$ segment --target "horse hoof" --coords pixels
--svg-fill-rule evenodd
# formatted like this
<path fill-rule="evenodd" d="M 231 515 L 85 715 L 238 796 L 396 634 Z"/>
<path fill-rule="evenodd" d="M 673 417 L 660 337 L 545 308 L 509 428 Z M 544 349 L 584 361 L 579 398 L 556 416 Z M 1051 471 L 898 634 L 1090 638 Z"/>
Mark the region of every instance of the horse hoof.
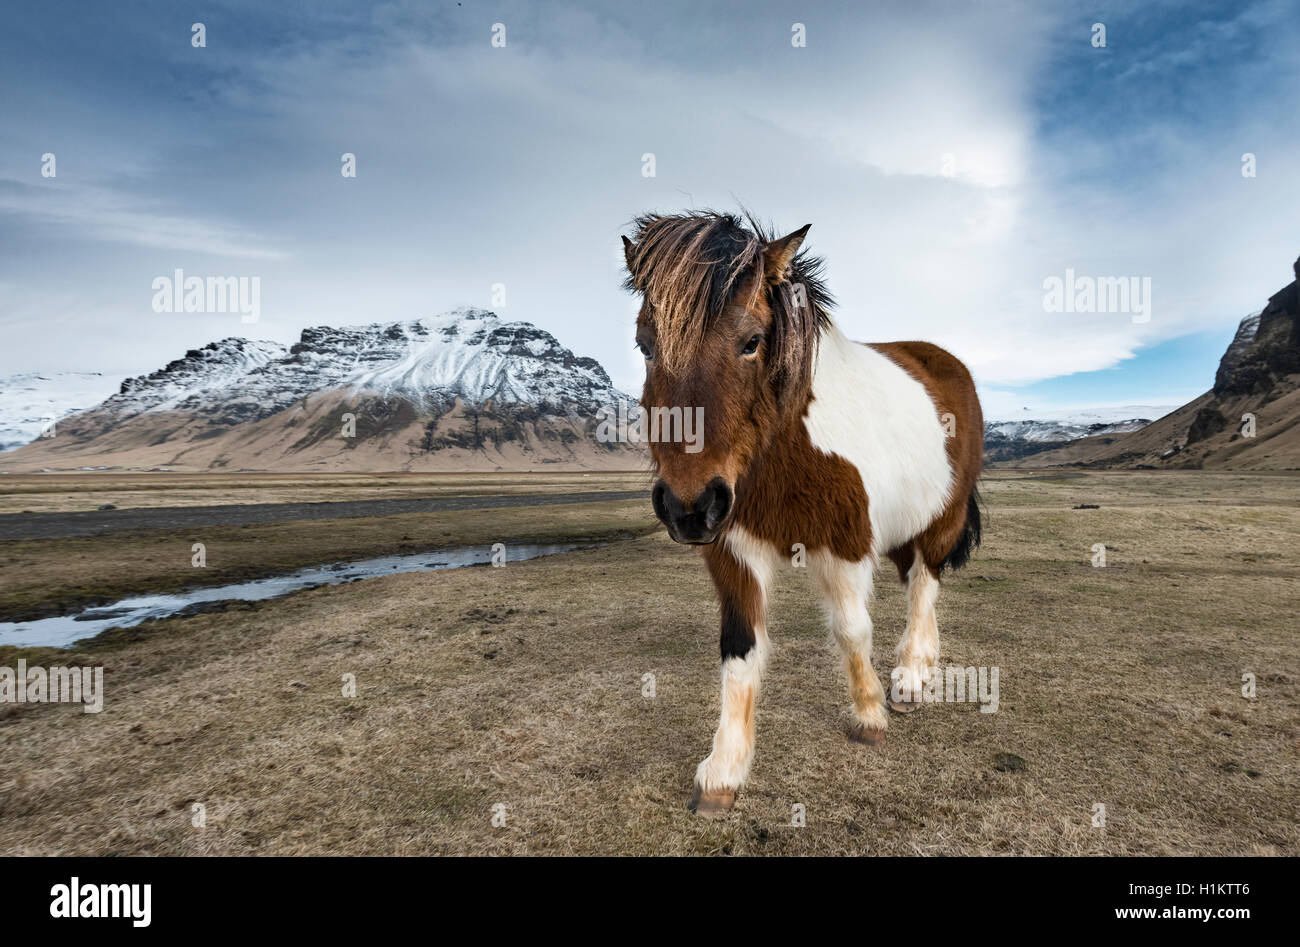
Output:
<path fill-rule="evenodd" d="M 875 747 L 883 746 L 886 739 L 886 730 L 882 728 L 870 727 L 860 724 L 854 724 L 848 732 L 849 739 L 854 742 Z"/>
<path fill-rule="evenodd" d="M 920 708 L 920 701 L 896 701 L 892 699 L 887 699 L 886 702 L 889 709 L 895 712 L 904 714 L 913 712 Z"/>
<path fill-rule="evenodd" d="M 711 819 L 723 818 L 728 814 L 734 805 L 735 799 L 735 790 L 718 790 L 705 792 L 697 785 L 688 804 L 688 809 L 700 817 Z"/>

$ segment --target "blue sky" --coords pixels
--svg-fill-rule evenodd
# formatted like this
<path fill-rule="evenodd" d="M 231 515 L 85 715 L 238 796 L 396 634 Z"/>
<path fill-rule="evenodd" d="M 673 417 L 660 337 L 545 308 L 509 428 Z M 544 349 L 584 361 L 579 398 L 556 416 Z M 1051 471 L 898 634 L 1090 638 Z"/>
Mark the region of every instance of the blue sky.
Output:
<path fill-rule="evenodd" d="M 825 257 L 843 328 L 856 339 L 926 338 L 952 349 L 973 367 L 990 417 L 1103 404 L 1177 405 L 1206 389 L 1235 324 L 1285 283 L 1300 245 L 1300 13 L 1293 2 L 1060 5 L 955 1 L 905 4 L 463 3 L 17 3 L 7 6 L 0 60 L 0 371 L 98 370 L 122 375 L 151 371 L 190 348 L 232 334 L 293 341 L 304 326 L 412 319 L 462 305 L 491 306 L 491 286 L 507 287 L 502 316 L 536 322 L 579 353 L 596 356 L 626 390 L 639 390 L 641 366 L 632 348 L 633 301 L 621 291 L 619 234 L 639 211 L 745 204 L 786 230 L 811 222 L 810 246 Z M 259 324 L 241 325 L 237 314 L 154 313 L 151 281 L 180 267 L 192 275 L 259 277 L 263 299 Z M 1081 275 L 1151 279 L 1152 317 L 1045 312 L 1043 282 L 1070 269 Z M 339 175 L 341 153 L 357 155 L 357 178 Z M 57 177 L 40 176 L 42 154 L 56 154 Z M 206 24 L 207 47 L 191 46 L 193 22 Z M 1243 153 L 1256 154 L 1257 177 L 1241 176 Z M 491 46 L 493 23 L 506 24 L 506 47 Z M 807 46 L 791 46 L 792 24 L 805 24 Z M 655 154 L 656 176 L 643 176 L 642 154 Z M 1106 24 L 1106 47 L 1091 43 L 1096 22 Z"/>
<path fill-rule="evenodd" d="M 1234 327 L 1185 335 L 1144 348 L 1136 357 L 1120 361 L 1109 368 L 1060 376 L 1008 389 L 1023 402 L 1022 408 L 1046 404 L 1069 406 L 1107 405 L 1113 402 L 1097 399 L 1098 392 L 1121 392 L 1126 400 L 1116 406 L 1144 406 L 1181 405 L 1210 387 L 1220 358 L 1235 333 Z M 1006 418 L 1014 418 L 1016 413 L 1004 412 Z"/>

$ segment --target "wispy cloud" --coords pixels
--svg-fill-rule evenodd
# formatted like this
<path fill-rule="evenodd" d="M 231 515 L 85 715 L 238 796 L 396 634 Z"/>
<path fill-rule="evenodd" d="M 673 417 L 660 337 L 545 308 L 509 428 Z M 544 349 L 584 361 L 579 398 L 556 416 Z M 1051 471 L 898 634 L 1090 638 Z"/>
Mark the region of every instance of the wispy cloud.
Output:
<path fill-rule="evenodd" d="M 142 196 L 100 186 L 83 184 L 71 186 L 57 185 L 35 186 L 16 181 L 0 179 L 0 214 L 11 215 L 11 225 L 17 228 L 38 224 L 49 230 L 56 246 L 60 235 L 74 234 L 81 238 L 170 250 L 193 251 L 220 256 L 264 260 L 282 260 L 286 254 L 267 245 L 266 238 L 237 228 L 190 217 L 134 209 L 128 204 L 140 202 Z"/>

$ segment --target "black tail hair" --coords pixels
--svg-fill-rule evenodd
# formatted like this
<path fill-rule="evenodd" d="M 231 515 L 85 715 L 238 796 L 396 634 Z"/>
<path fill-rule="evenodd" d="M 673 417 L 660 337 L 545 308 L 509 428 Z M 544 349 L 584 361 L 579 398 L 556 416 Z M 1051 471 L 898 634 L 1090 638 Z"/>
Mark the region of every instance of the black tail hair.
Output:
<path fill-rule="evenodd" d="M 978 489 L 973 487 L 968 499 L 966 519 L 962 532 L 954 546 L 941 563 L 941 569 L 957 570 L 968 562 L 973 551 L 980 546 L 982 535 L 982 527 L 983 511 Z"/>

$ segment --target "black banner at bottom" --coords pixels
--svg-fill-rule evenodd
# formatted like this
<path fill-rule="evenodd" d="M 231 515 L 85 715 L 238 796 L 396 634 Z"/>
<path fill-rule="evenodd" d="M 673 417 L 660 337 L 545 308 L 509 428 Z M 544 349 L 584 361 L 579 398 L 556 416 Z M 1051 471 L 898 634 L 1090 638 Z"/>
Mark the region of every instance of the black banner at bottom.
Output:
<path fill-rule="evenodd" d="M 459 917 L 494 929 L 515 922 L 537 932 L 593 927 L 605 917 L 630 934 L 627 924 L 660 925 L 680 914 L 698 918 L 700 911 L 717 910 L 741 926 L 780 914 L 828 917 L 839 907 L 868 912 L 880 923 L 902 924 L 920 937 L 929 931 L 1005 933 L 1031 917 L 1069 931 L 1094 928 L 1185 931 L 1195 927 L 1229 937 L 1262 920 L 1271 927 L 1288 919 L 1280 897 L 1293 865 L 1282 859 L 1013 859 L 516 859 L 278 858 L 40 859 L 16 858 L 0 861 L 7 931 L 41 930 L 145 936 L 197 931 L 209 934 L 285 931 L 343 936 L 350 931 L 374 933 L 376 921 L 417 923 Z"/>

